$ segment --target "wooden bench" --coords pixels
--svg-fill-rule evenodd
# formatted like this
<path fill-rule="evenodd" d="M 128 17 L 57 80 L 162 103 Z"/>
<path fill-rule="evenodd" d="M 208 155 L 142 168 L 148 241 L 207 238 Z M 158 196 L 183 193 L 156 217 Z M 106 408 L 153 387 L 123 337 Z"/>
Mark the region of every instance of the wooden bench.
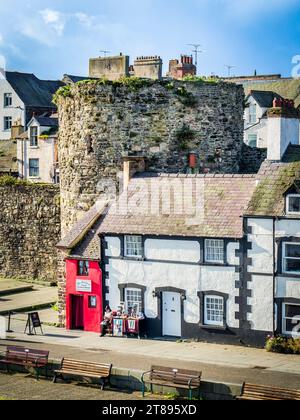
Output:
<path fill-rule="evenodd" d="M 20 366 L 27 368 L 32 368 L 36 369 L 36 374 L 37 380 L 39 379 L 40 369 L 45 367 L 46 371 L 46 376 L 47 374 L 48 361 L 49 355 L 49 351 L 38 350 L 34 349 L 30 349 L 23 347 L 8 346 L 5 353 L 3 358 L 0 361 L 1 364 L 5 364 L 7 368 L 7 371 L 9 371 L 9 366 L 15 365 Z"/>
<path fill-rule="evenodd" d="M 157 366 L 152 366 L 151 371 L 143 373 L 141 378 L 142 384 L 142 393 L 143 397 L 145 396 L 146 384 L 151 384 L 151 391 L 153 394 L 153 385 L 156 385 L 179 389 L 183 389 L 188 390 L 189 394 L 189 399 L 191 400 L 193 396 L 193 391 L 198 389 L 198 397 L 200 397 L 200 392 L 201 380 L 202 372 L 193 371 L 180 369 Z M 145 377 L 148 376 L 148 379 Z"/>
<path fill-rule="evenodd" d="M 247 384 L 245 383 L 243 386 L 242 395 L 236 399 L 240 400 L 276 400 L 280 401 L 285 400 L 300 400 L 300 390 L 292 390 L 272 387 L 259 385 Z"/>
<path fill-rule="evenodd" d="M 54 371 L 53 383 L 57 383 L 56 382 L 58 378 L 64 379 L 64 376 L 72 376 L 88 378 L 92 378 L 99 379 L 102 391 L 106 383 L 109 383 L 111 373 L 112 365 L 110 364 L 102 364 L 90 362 L 68 359 L 63 357 L 61 364 L 60 369 Z"/>

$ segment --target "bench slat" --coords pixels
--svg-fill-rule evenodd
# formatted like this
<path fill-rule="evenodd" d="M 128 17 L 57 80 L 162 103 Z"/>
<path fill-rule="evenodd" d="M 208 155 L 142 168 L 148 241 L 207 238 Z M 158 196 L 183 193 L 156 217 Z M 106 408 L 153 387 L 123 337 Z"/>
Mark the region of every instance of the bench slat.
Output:
<path fill-rule="evenodd" d="M 242 400 L 300 400 L 300 390 L 295 390 L 279 388 L 272 387 L 268 386 L 248 384 L 244 384 L 243 389 L 242 395 L 237 399 Z"/>

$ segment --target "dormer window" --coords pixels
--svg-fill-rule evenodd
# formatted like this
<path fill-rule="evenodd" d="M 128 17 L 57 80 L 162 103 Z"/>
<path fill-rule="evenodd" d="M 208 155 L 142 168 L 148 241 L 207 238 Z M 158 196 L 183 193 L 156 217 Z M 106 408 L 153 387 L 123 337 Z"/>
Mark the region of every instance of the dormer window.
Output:
<path fill-rule="evenodd" d="M 296 214 L 300 215 L 300 194 L 291 194 L 287 196 L 287 214 Z"/>

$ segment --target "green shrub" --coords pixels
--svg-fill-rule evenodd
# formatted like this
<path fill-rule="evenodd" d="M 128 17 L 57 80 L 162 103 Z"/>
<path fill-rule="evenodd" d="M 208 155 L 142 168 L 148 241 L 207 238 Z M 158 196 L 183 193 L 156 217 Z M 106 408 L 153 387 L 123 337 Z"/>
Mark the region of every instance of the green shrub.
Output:
<path fill-rule="evenodd" d="M 300 354 L 300 339 L 296 339 L 280 336 L 268 336 L 266 344 L 266 348 L 267 352 L 279 353 L 284 354 Z"/>
<path fill-rule="evenodd" d="M 4 186 L 21 185 L 27 185 L 28 183 L 19 179 L 9 175 L 5 175 L 5 176 L 0 177 L 0 186 Z"/>

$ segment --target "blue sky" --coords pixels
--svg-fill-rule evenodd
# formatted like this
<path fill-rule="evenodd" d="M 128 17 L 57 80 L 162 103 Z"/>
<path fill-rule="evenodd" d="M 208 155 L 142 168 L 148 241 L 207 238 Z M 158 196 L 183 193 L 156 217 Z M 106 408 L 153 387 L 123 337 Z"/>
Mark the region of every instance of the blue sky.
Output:
<path fill-rule="evenodd" d="M 100 55 L 100 50 L 108 50 L 115 54 L 122 52 L 131 56 L 131 60 L 140 55 L 162 55 L 166 70 L 169 59 L 178 57 L 182 53 L 190 53 L 189 43 L 201 43 L 205 52 L 199 58 L 199 74 L 228 74 L 224 64 L 236 65 L 233 74 L 252 74 L 256 68 L 259 73 L 281 73 L 286 76 L 291 76 L 292 56 L 300 54 L 300 0 L 125 0 L 0 0 L 0 64 L 5 60 L 7 69 L 36 73 L 41 78 L 61 78 L 64 73 L 87 76 L 88 72 L 88 58 Z"/>

